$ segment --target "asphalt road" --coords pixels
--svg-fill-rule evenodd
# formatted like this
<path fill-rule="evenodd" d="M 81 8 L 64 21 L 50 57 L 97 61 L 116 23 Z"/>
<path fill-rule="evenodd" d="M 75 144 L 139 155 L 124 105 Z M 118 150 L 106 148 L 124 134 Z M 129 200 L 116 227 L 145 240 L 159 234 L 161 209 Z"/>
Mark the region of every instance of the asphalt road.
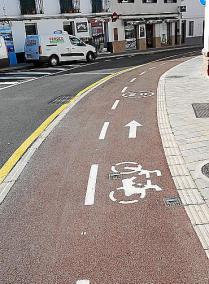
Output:
<path fill-rule="evenodd" d="M 60 104 L 54 104 L 50 102 L 60 96 L 75 96 L 79 91 L 97 80 L 102 78 L 108 74 L 128 67 L 143 64 L 168 56 L 187 54 L 195 50 L 199 55 L 200 51 L 199 47 L 191 50 L 173 50 L 161 53 L 145 55 L 128 55 L 124 57 L 118 56 L 115 58 L 99 59 L 93 64 L 73 64 L 59 66 L 65 70 L 57 71 L 46 67 L 37 69 L 30 68 L 25 70 L 16 71 L 8 75 L 1 72 L 0 77 L 0 138 L 0 166 L 1 168 L 15 150 L 23 143 L 44 120 L 60 106 Z M 28 72 L 42 72 L 44 73 L 51 72 L 51 76 L 44 77 L 40 74 L 32 75 Z M 4 85 L 8 83 L 13 82 L 13 86 Z M 31 76 L 36 77 L 31 79 Z M 21 84 L 16 84 L 17 81 Z M 9 76 L 13 79 L 7 77 Z"/>
<path fill-rule="evenodd" d="M 31 159 L 0 208 L 1 217 L 0 222 L 1 239 L 0 248 L 2 259 L 0 280 L 5 284 L 39 283 L 56 284 L 181 284 L 209 284 L 209 272 L 208 259 L 182 205 L 166 206 L 166 198 L 178 197 L 164 154 L 158 127 L 156 111 L 157 99 L 156 95 L 158 80 L 163 73 L 177 64 L 183 62 L 186 58 L 180 58 L 175 61 L 164 60 L 157 63 L 151 63 L 112 79 L 94 90 L 76 105 L 53 131 Z M 110 173 L 119 175 L 109 177 Z"/>

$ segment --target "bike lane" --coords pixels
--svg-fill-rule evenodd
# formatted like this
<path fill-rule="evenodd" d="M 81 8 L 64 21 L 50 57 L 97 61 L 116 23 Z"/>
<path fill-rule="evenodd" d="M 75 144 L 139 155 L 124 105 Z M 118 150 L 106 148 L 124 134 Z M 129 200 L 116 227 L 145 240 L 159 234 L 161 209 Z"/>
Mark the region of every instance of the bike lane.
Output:
<path fill-rule="evenodd" d="M 159 76 L 176 64 L 174 61 L 149 64 L 114 79 L 95 90 L 80 102 L 57 127 L 35 155 L 1 208 L 3 219 L 1 225 L 4 262 L 3 269 L 3 283 L 118 283 L 122 284 L 131 283 L 208 283 L 209 277 L 208 260 L 182 206 L 165 206 L 165 198 L 178 197 L 165 158 L 157 125 L 156 92 Z"/>

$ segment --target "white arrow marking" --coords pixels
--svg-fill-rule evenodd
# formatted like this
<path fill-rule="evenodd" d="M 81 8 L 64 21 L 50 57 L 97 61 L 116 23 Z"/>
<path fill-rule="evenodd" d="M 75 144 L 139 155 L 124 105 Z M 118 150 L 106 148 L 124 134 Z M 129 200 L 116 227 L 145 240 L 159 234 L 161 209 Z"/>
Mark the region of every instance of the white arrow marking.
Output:
<path fill-rule="evenodd" d="M 136 138 L 137 131 L 137 127 L 142 127 L 142 125 L 134 120 L 132 121 L 125 126 L 126 127 L 130 127 L 129 132 L 129 138 Z"/>

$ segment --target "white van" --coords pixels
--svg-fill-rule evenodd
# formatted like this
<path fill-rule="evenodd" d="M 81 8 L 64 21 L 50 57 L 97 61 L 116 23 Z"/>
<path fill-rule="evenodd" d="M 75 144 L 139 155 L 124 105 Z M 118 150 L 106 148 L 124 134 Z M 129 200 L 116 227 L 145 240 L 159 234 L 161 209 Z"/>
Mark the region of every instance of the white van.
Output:
<path fill-rule="evenodd" d="M 86 44 L 79 39 L 75 37 L 70 35 L 66 32 L 63 32 L 59 34 L 50 35 L 46 36 L 34 35 L 30 35 L 26 36 L 25 45 L 25 54 L 26 62 L 33 63 L 36 65 L 46 62 L 52 66 L 56 66 L 61 62 L 79 60 L 85 60 L 89 62 L 96 60 L 96 50 L 93 46 Z"/>
<path fill-rule="evenodd" d="M 8 57 L 7 48 L 5 44 L 4 38 L 1 35 L 0 38 L 0 69 L 1 67 L 5 67 L 9 66 L 9 62 Z"/>

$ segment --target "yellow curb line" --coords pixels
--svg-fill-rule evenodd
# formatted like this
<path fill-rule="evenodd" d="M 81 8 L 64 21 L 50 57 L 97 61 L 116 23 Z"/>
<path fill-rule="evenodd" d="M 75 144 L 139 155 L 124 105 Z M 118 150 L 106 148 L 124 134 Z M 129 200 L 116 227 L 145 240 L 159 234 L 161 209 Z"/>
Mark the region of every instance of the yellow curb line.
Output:
<path fill-rule="evenodd" d="M 0 184 L 3 182 L 9 173 L 24 154 L 27 150 L 33 143 L 43 132 L 52 122 L 55 118 L 61 114 L 64 110 L 72 104 L 83 94 L 89 90 L 106 81 L 110 79 L 116 75 L 118 73 L 115 73 L 115 74 L 107 76 L 98 81 L 97 81 L 79 92 L 73 99 L 71 99 L 69 103 L 64 104 L 59 108 L 51 115 L 33 132 L 11 156 L 2 167 L 0 170 Z"/>

